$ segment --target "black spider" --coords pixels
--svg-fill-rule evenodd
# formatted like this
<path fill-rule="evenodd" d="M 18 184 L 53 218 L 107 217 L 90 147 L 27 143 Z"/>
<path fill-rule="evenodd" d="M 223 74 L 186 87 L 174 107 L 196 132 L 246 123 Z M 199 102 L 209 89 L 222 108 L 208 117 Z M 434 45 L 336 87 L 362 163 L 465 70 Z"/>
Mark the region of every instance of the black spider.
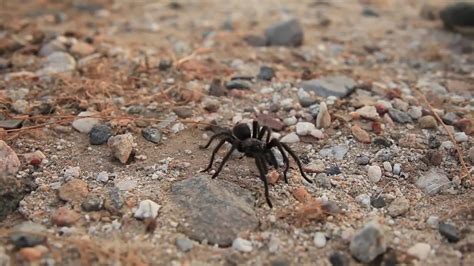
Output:
<path fill-rule="evenodd" d="M 287 172 L 289 169 L 289 160 L 284 150 L 286 150 L 296 162 L 303 177 L 307 181 L 312 183 L 305 174 L 300 161 L 296 155 L 290 148 L 289 146 L 271 137 L 271 129 L 265 126 L 260 127 L 257 121 L 253 121 L 253 128 L 252 132 L 248 125 L 244 123 L 237 123 L 232 130 L 226 130 L 212 136 L 207 144 L 199 147 L 202 149 L 208 148 L 215 138 L 222 138 L 213 151 L 211 157 L 208 167 L 201 172 L 204 172 L 210 170 L 214 161 L 215 155 L 224 143 L 228 142 L 232 145 L 231 149 L 227 152 L 218 168 L 211 178 L 215 178 L 221 171 L 235 149 L 245 154 L 245 156 L 254 158 L 260 173 L 260 178 L 264 183 L 266 201 L 270 208 L 272 208 L 272 204 L 269 197 L 268 184 L 266 176 L 268 170 L 267 163 L 277 169 L 278 167 L 278 163 L 272 151 L 272 148 L 276 147 L 282 155 L 285 166 L 284 175 L 285 182 L 288 183 Z M 265 142 L 262 140 L 265 135 L 267 133 Z"/>

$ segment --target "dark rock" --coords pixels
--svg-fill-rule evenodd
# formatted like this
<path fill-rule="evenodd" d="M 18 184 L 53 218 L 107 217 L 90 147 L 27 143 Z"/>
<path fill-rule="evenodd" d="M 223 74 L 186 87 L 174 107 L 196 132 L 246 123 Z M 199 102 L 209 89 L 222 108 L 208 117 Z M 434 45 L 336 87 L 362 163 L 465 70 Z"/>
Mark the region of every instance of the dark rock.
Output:
<path fill-rule="evenodd" d="M 43 225 L 27 221 L 13 227 L 12 231 L 10 235 L 10 239 L 15 246 L 17 248 L 32 247 L 43 243 L 47 240 L 45 235 L 47 228 Z"/>
<path fill-rule="evenodd" d="M 329 260 L 332 266 L 349 266 L 350 264 L 350 258 L 344 252 L 340 251 L 335 251 L 329 256 Z"/>
<path fill-rule="evenodd" d="M 89 138 L 90 144 L 94 145 L 98 145 L 105 144 L 112 135 L 113 134 L 112 130 L 110 126 L 106 124 L 95 124 L 89 133 Z"/>
<path fill-rule="evenodd" d="M 34 106 L 31 109 L 30 113 L 33 115 L 46 115 L 54 113 L 55 109 L 53 105 L 49 103 L 44 102 Z"/>
<path fill-rule="evenodd" d="M 273 68 L 266 66 L 262 66 L 261 68 L 260 66 L 260 71 L 258 75 L 257 76 L 258 79 L 262 80 L 271 81 L 275 76 L 275 72 Z"/>
<path fill-rule="evenodd" d="M 142 136 L 147 140 L 156 144 L 160 143 L 162 138 L 162 134 L 159 129 L 151 127 L 147 127 L 147 128 L 142 129 Z"/>
<path fill-rule="evenodd" d="M 389 108 L 389 110 L 388 112 L 390 116 L 395 122 L 402 123 L 410 123 L 412 122 L 412 118 L 405 112 L 403 112 L 393 108 Z"/>
<path fill-rule="evenodd" d="M 448 125 L 454 125 L 456 121 L 457 121 L 461 118 L 459 116 L 454 113 L 450 112 L 448 113 L 446 113 L 442 118 L 443 122 Z"/>
<path fill-rule="evenodd" d="M 371 204 L 374 208 L 378 208 L 376 209 L 382 208 L 386 206 L 386 203 L 383 197 L 381 196 L 375 196 L 371 198 Z"/>
<path fill-rule="evenodd" d="M 460 234 L 458 230 L 454 225 L 446 223 L 441 222 L 439 225 L 438 229 L 441 235 L 446 238 L 449 242 L 458 242 L 461 238 Z"/>
<path fill-rule="evenodd" d="M 210 85 L 209 91 L 209 95 L 214 96 L 221 97 L 219 96 L 224 96 L 227 94 L 227 90 L 222 86 L 221 81 L 220 79 L 213 79 Z"/>
<path fill-rule="evenodd" d="M 446 28 L 451 30 L 457 27 L 474 27 L 474 3 L 462 2 L 457 2 L 459 3 L 454 3 L 447 6 L 440 11 L 440 17 L 443 23 Z"/>
<path fill-rule="evenodd" d="M 171 189 L 172 199 L 178 206 L 177 211 L 181 210 L 181 215 L 185 221 L 181 228 L 187 236 L 195 240 L 200 241 L 207 239 L 209 244 L 213 245 L 216 244 L 223 247 L 230 246 L 239 233 L 244 231 L 253 230 L 258 226 L 259 222 L 253 209 L 254 199 L 249 191 L 245 190 L 234 184 L 218 179 L 211 179 L 207 177 L 198 176 L 174 183 Z"/>
<path fill-rule="evenodd" d="M 36 189 L 36 185 L 28 178 L 23 178 L 19 179 L 9 175 L 3 172 L 0 172 L 0 221 L 6 218 L 10 213 L 14 212 L 17 208 L 19 203 L 27 193 L 31 192 L 32 190 Z"/>
<path fill-rule="evenodd" d="M 97 211 L 101 210 L 103 207 L 104 201 L 100 196 L 96 195 L 90 195 L 86 197 L 82 203 L 81 206 L 83 210 L 88 212 Z"/>
<path fill-rule="evenodd" d="M 252 81 L 254 80 L 254 76 L 244 75 L 234 75 L 236 76 L 232 76 L 231 79 L 232 80 L 243 80 Z"/>
<path fill-rule="evenodd" d="M 336 165 L 333 165 L 328 168 L 327 168 L 325 172 L 328 176 L 340 174 L 341 172 L 340 168 Z"/>
<path fill-rule="evenodd" d="M 428 163 L 434 166 L 440 166 L 443 160 L 443 155 L 441 151 L 437 150 L 428 150 L 425 156 L 424 160 Z"/>
<path fill-rule="evenodd" d="M 387 139 L 383 137 L 376 137 L 375 139 L 374 137 L 373 144 L 379 145 L 385 147 L 390 147 L 392 145 L 391 141 L 390 141 Z"/>
<path fill-rule="evenodd" d="M 172 61 L 170 60 L 160 60 L 158 67 L 160 71 L 165 71 L 171 68 L 172 66 Z"/>
<path fill-rule="evenodd" d="M 318 95 L 322 97 L 326 97 L 333 96 L 341 98 L 345 97 L 351 93 L 354 89 L 357 83 L 352 79 L 346 76 L 329 76 L 322 78 L 305 81 L 301 83 L 301 87 L 305 90 L 310 91 L 314 91 Z"/>
<path fill-rule="evenodd" d="M 250 89 L 252 85 L 251 84 L 250 82 L 246 80 L 237 79 L 235 80 L 231 80 L 227 82 L 225 86 L 226 86 L 227 89 Z"/>
<path fill-rule="evenodd" d="M 121 191 L 116 187 L 112 187 L 107 190 L 106 196 L 104 202 L 104 208 L 113 214 L 120 214 L 122 208 L 124 204 L 124 199 Z"/>
<path fill-rule="evenodd" d="M 431 135 L 428 140 L 428 147 L 432 149 L 436 149 L 436 148 L 440 147 L 441 143 L 436 137 L 437 136 Z"/>
<path fill-rule="evenodd" d="M 374 10 L 370 8 L 366 7 L 365 7 L 362 12 L 362 15 L 368 17 L 379 17 L 379 14 Z"/>
<path fill-rule="evenodd" d="M 292 19 L 284 22 L 277 23 L 269 27 L 265 31 L 265 36 L 267 41 L 267 45 L 272 46 L 298 46 L 302 45 L 304 36 L 302 27 L 297 19 Z"/>
<path fill-rule="evenodd" d="M 284 129 L 285 125 L 283 122 L 276 118 L 270 115 L 261 113 L 262 114 L 258 114 L 257 119 L 257 120 L 260 124 L 260 126 L 267 126 L 276 131 L 280 131 Z"/>
<path fill-rule="evenodd" d="M 370 158 L 369 157 L 364 155 L 361 155 L 356 158 L 356 163 L 359 165 L 366 165 L 370 162 Z"/>
<path fill-rule="evenodd" d="M 128 114 L 135 115 L 142 114 L 146 112 L 146 108 L 144 106 L 140 105 L 132 105 L 128 107 L 127 108 L 127 112 Z"/>
<path fill-rule="evenodd" d="M 364 263 L 368 263 L 374 260 L 378 256 L 382 254 L 386 251 L 387 247 L 385 237 L 385 233 L 383 227 L 379 224 L 375 222 L 369 222 L 361 229 L 355 234 L 351 241 L 350 246 L 350 251 L 353 256 L 360 261 Z"/>
<path fill-rule="evenodd" d="M 181 106 L 173 108 L 173 112 L 180 118 L 187 118 L 192 117 L 193 113 L 193 111 L 191 107 L 185 106 Z"/>
<path fill-rule="evenodd" d="M 252 35 L 248 35 L 244 37 L 245 42 L 251 46 L 258 47 L 262 47 L 267 45 L 267 40 L 262 36 Z"/>

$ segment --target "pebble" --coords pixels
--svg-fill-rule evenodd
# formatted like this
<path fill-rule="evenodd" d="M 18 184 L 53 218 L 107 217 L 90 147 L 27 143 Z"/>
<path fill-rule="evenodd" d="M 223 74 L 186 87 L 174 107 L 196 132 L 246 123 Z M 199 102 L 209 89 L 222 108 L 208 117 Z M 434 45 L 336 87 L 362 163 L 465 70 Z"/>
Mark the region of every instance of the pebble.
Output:
<path fill-rule="evenodd" d="M 213 180 L 206 176 L 198 176 L 192 177 L 173 183 L 171 190 L 171 199 L 182 212 L 180 212 L 181 219 L 186 222 L 182 224 L 182 231 L 190 238 L 199 241 L 207 239 L 208 244 L 226 247 L 232 244 L 238 233 L 245 231 L 251 231 L 258 227 L 259 221 L 256 215 L 254 207 L 255 200 L 251 192 L 238 186 L 231 182 L 226 183 L 224 173 L 222 177 Z"/>
<path fill-rule="evenodd" d="M 275 236 L 276 235 L 271 235 L 268 245 L 268 249 L 270 253 L 276 253 L 279 249 L 282 244 L 280 239 Z"/>
<path fill-rule="evenodd" d="M 95 112 L 86 111 L 78 114 L 77 118 L 72 122 L 72 127 L 78 131 L 82 133 L 86 133 L 86 134 L 90 133 L 90 132 L 94 126 L 100 122 L 100 118 L 94 118 L 90 117 L 86 118 L 81 118 L 79 117 L 99 115 Z"/>
<path fill-rule="evenodd" d="M 316 119 L 316 127 L 319 128 L 328 128 L 331 124 L 331 117 L 327 108 L 327 106 L 325 102 L 321 102 L 320 107 L 320 109 Z"/>
<path fill-rule="evenodd" d="M 356 110 L 356 113 L 360 115 L 362 117 L 366 119 L 375 120 L 379 119 L 380 117 L 375 106 L 365 106 Z"/>
<path fill-rule="evenodd" d="M 162 138 L 162 134 L 159 129 L 151 127 L 147 127 L 147 128 L 142 129 L 142 135 L 146 140 L 156 144 L 160 143 Z"/>
<path fill-rule="evenodd" d="M 234 80 L 227 81 L 225 85 L 227 89 L 231 90 L 232 89 L 241 89 L 239 90 L 246 89 L 250 89 L 252 86 L 251 82 L 241 79 L 234 79 Z"/>
<path fill-rule="evenodd" d="M 91 129 L 89 133 L 89 140 L 90 144 L 95 145 L 100 145 L 105 144 L 112 135 L 113 134 L 112 129 L 109 125 L 105 124 L 95 124 Z"/>
<path fill-rule="evenodd" d="M 369 195 L 365 194 L 360 194 L 355 198 L 356 202 L 357 202 L 363 207 L 369 209 L 371 208 L 371 199 Z"/>
<path fill-rule="evenodd" d="M 297 134 L 293 132 L 285 136 L 280 139 L 281 142 L 286 143 L 296 143 L 300 141 L 300 140 Z"/>
<path fill-rule="evenodd" d="M 288 126 L 295 125 L 298 121 L 296 117 L 294 116 L 290 116 L 292 117 L 289 117 L 283 120 L 283 123 Z"/>
<path fill-rule="evenodd" d="M 426 222 L 431 228 L 436 229 L 439 227 L 439 217 L 437 216 L 430 215 L 432 216 L 429 216 Z"/>
<path fill-rule="evenodd" d="M 175 134 L 185 129 L 185 127 L 183 123 L 177 122 L 179 123 L 174 124 L 171 128 L 171 132 L 174 134 Z"/>
<path fill-rule="evenodd" d="M 368 177 L 371 182 L 376 183 L 380 181 L 382 174 L 382 172 L 379 166 L 375 165 L 373 165 L 368 167 Z"/>
<path fill-rule="evenodd" d="M 408 254 L 417 258 L 420 260 L 424 260 L 428 257 L 431 250 L 431 246 L 428 244 L 419 242 L 414 245 L 407 250 L 407 254 Z"/>
<path fill-rule="evenodd" d="M 316 232 L 313 239 L 313 242 L 317 248 L 323 248 L 326 244 L 327 240 L 326 239 L 325 233 L 321 232 Z"/>
<path fill-rule="evenodd" d="M 72 210 L 65 207 L 59 207 L 53 214 L 51 219 L 52 223 L 58 226 L 70 226 L 77 222 L 80 218 L 80 214 Z"/>
<path fill-rule="evenodd" d="M 266 66 L 261 66 L 260 69 L 259 73 L 257 76 L 258 79 L 267 81 L 271 81 L 275 76 L 275 72 L 273 68 Z"/>
<path fill-rule="evenodd" d="M 265 30 L 265 36 L 267 43 L 267 45 L 272 46 L 298 46 L 302 45 L 304 37 L 303 30 L 298 20 L 296 19 L 291 19 L 286 21 L 280 22 L 272 25 Z"/>
<path fill-rule="evenodd" d="M 321 130 L 317 129 L 313 129 L 310 133 L 310 135 L 317 139 L 322 139 L 324 138 L 324 134 Z"/>
<path fill-rule="evenodd" d="M 39 150 L 36 151 L 31 153 L 27 153 L 23 154 L 24 159 L 31 165 L 37 166 L 41 164 L 44 159 L 46 159 L 46 156 Z"/>
<path fill-rule="evenodd" d="M 297 94 L 299 101 L 300 105 L 303 107 L 308 107 L 316 103 L 316 98 L 311 96 L 312 95 L 302 88 L 299 88 Z M 318 107 L 319 109 L 319 106 Z"/>
<path fill-rule="evenodd" d="M 348 151 L 349 150 L 349 146 L 344 144 L 340 145 L 336 145 L 328 148 L 324 148 L 319 151 L 319 154 L 323 157 L 332 157 L 336 159 L 337 160 L 342 160 Z"/>
<path fill-rule="evenodd" d="M 253 250 L 252 243 L 249 241 L 245 239 L 238 237 L 232 243 L 232 248 L 238 251 L 243 252 L 250 252 Z"/>
<path fill-rule="evenodd" d="M 350 259 L 344 252 L 340 251 L 335 251 L 329 256 L 329 260 L 332 266 L 351 266 Z"/>
<path fill-rule="evenodd" d="M 461 118 L 459 116 L 452 112 L 447 112 L 449 113 L 444 114 L 442 118 L 443 122 L 448 125 L 454 125 L 456 121 L 457 121 Z"/>
<path fill-rule="evenodd" d="M 393 167 L 393 174 L 398 175 L 400 175 L 401 171 L 401 165 L 399 163 L 395 163 Z"/>
<path fill-rule="evenodd" d="M 392 172 L 392 166 L 390 162 L 385 161 L 384 163 L 383 161 L 383 164 L 384 170 L 390 173 Z"/>
<path fill-rule="evenodd" d="M 98 211 L 99 211 L 103 208 L 104 202 L 104 201 L 100 196 L 96 195 L 90 195 L 86 197 L 81 204 L 82 209 L 87 212 Z"/>
<path fill-rule="evenodd" d="M 389 215 L 394 218 L 395 217 L 400 216 L 404 214 L 409 210 L 410 206 L 410 201 L 404 197 L 397 197 L 396 199 L 392 201 L 392 202 L 387 209 Z"/>
<path fill-rule="evenodd" d="M 355 163 L 356 162 L 359 165 L 365 165 L 369 164 L 370 160 L 371 159 L 367 156 L 363 155 L 359 155 L 356 159 Z"/>
<path fill-rule="evenodd" d="M 335 175 L 341 174 L 341 172 L 340 168 L 336 165 L 333 165 L 331 166 L 325 170 L 326 175 L 330 176 Z"/>
<path fill-rule="evenodd" d="M 99 173 L 98 174 L 96 177 L 96 180 L 100 182 L 106 183 L 109 179 L 109 173 L 105 171 L 103 171 Z"/>
<path fill-rule="evenodd" d="M 144 200 L 139 203 L 139 205 L 138 209 L 134 212 L 134 217 L 138 219 L 143 219 L 150 218 L 154 219 L 157 217 L 159 209 L 161 208 L 161 206 L 155 202 L 151 200 Z"/>
<path fill-rule="evenodd" d="M 393 108 L 390 108 L 388 112 L 390 116 L 395 122 L 402 123 L 410 123 L 412 122 L 412 118 L 406 113 Z"/>
<path fill-rule="evenodd" d="M 379 255 L 385 252 L 387 248 L 385 237 L 385 232 L 381 225 L 376 222 L 369 222 L 361 229 L 355 234 L 350 243 L 350 251 L 353 256 L 360 261 L 364 263 L 368 263 L 375 259 Z"/>
<path fill-rule="evenodd" d="M 296 125 L 296 134 L 298 134 L 300 136 L 304 136 L 309 135 L 312 131 L 316 129 L 314 124 L 313 123 L 305 122 L 298 122 Z"/>
<path fill-rule="evenodd" d="M 64 52 L 66 51 L 66 47 L 65 46 L 61 41 L 57 40 L 53 40 L 43 45 L 40 49 L 38 53 L 39 56 L 44 57 L 48 56 L 55 52 Z"/>
<path fill-rule="evenodd" d="M 219 110 L 220 103 L 218 100 L 213 98 L 208 97 L 204 99 L 202 103 L 204 109 L 209 112 L 217 112 L 218 108 Z"/>
<path fill-rule="evenodd" d="M 421 128 L 426 129 L 433 129 L 437 128 L 437 123 L 436 119 L 432 116 L 431 115 L 427 115 L 422 117 L 418 120 Z"/>
<path fill-rule="evenodd" d="M 222 86 L 221 81 L 220 79 L 213 79 L 211 82 L 210 86 L 209 84 L 209 95 L 218 97 L 223 96 L 224 96 L 227 94 L 227 90 Z"/>
<path fill-rule="evenodd" d="M 183 236 L 176 238 L 176 245 L 180 251 L 184 252 L 188 252 L 189 251 L 193 248 L 194 244 L 188 237 Z"/>
<path fill-rule="evenodd" d="M 54 52 L 47 56 L 42 68 L 35 73 L 40 76 L 47 75 L 51 75 L 63 73 L 67 73 L 75 70 L 76 66 L 76 61 L 72 56 L 67 53 L 63 52 Z"/>
<path fill-rule="evenodd" d="M 422 107 L 418 106 L 411 106 L 408 111 L 408 115 L 413 119 L 419 119 L 422 115 Z"/>
<path fill-rule="evenodd" d="M 13 175 L 14 174 L 19 170 L 21 164 L 19 159 L 15 151 L 2 140 L 0 140 L 0 172 Z"/>
<path fill-rule="evenodd" d="M 193 116 L 193 112 L 192 108 L 191 108 L 187 106 L 179 106 L 174 108 L 173 107 L 173 111 L 178 117 L 183 119 L 192 117 Z"/>
<path fill-rule="evenodd" d="M 467 142 L 468 140 L 468 136 L 463 132 L 455 132 L 454 135 L 455 140 L 460 143 L 463 142 Z"/>
<path fill-rule="evenodd" d="M 441 142 L 433 135 L 431 135 L 428 140 L 428 147 L 431 149 L 435 149 L 441 146 Z"/>
<path fill-rule="evenodd" d="M 43 254 L 43 249 L 38 247 L 28 247 L 20 249 L 18 253 L 24 260 L 31 263 L 37 261 L 42 258 Z M 46 250 L 48 249 L 46 248 L 45 248 Z"/>
<path fill-rule="evenodd" d="M 29 103 L 25 100 L 20 99 L 22 100 L 18 100 L 13 103 L 12 106 L 11 106 L 14 111 L 19 114 L 24 114 L 28 113 L 29 109 Z"/>
<path fill-rule="evenodd" d="M 436 168 L 432 168 L 420 177 L 418 179 L 416 182 L 416 186 L 422 190 L 425 193 L 432 196 L 436 194 L 442 190 L 445 189 L 449 188 L 451 185 L 449 178 L 447 177 L 445 173 L 440 170 L 434 169 Z"/>
<path fill-rule="evenodd" d="M 371 198 L 371 205 L 375 208 L 379 209 L 385 207 L 386 205 L 385 199 L 381 196 L 375 196 Z"/>
<path fill-rule="evenodd" d="M 86 56 L 91 54 L 94 53 L 95 49 L 93 46 L 85 42 L 79 41 L 77 41 L 71 46 L 70 51 L 73 54 L 81 56 Z"/>
<path fill-rule="evenodd" d="M 46 240 L 45 232 L 46 234 L 47 228 L 40 224 L 28 221 L 26 221 L 13 227 L 9 236 L 10 239 L 13 244 L 17 248 L 32 247 L 44 243 Z"/>
<path fill-rule="evenodd" d="M 62 200 L 68 202 L 79 202 L 81 201 L 89 194 L 88 187 L 87 183 L 85 181 L 78 179 L 72 179 L 60 187 L 58 193 L 58 197 Z"/>
<path fill-rule="evenodd" d="M 461 238 L 460 234 L 458 230 L 454 225 L 442 222 L 440 222 L 438 228 L 439 231 L 442 236 L 446 238 L 449 242 L 458 242 Z"/>
<path fill-rule="evenodd" d="M 127 134 L 117 135 L 109 138 L 108 143 L 108 145 L 111 151 L 113 156 L 118 159 L 121 163 L 126 164 L 131 155 L 133 150 L 133 136 L 129 133 L 125 133 Z"/>
<path fill-rule="evenodd" d="M 353 135 L 359 142 L 364 143 L 371 143 L 371 138 L 368 132 L 363 129 L 360 126 L 356 125 L 355 125 L 351 127 L 352 136 Z"/>
<path fill-rule="evenodd" d="M 65 180 L 68 181 L 72 179 L 77 178 L 80 176 L 81 171 L 80 167 L 76 166 L 77 167 L 70 167 L 66 169 L 65 170 L 63 175 Z"/>
<path fill-rule="evenodd" d="M 104 200 L 104 208 L 113 214 L 120 214 L 125 201 L 121 192 L 118 188 L 114 186 L 115 187 L 110 187 L 105 195 L 106 196 Z"/>
<path fill-rule="evenodd" d="M 302 82 L 301 85 L 302 88 L 308 91 L 314 91 L 316 95 L 323 97 L 336 96 L 334 97 L 343 98 L 350 94 L 355 88 L 357 84 L 352 78 L 345 76 L 328 76 L 319 79 L 315 79 Z"/>

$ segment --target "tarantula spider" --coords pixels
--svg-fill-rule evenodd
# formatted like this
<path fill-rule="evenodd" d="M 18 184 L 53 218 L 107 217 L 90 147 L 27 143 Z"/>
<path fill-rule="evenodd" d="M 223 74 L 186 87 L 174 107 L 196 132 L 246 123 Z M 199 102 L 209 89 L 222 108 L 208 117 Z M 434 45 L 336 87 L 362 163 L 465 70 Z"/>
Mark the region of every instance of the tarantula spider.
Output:
<path fill-rule="evenodd" d="M 272 208 L 272 204 L 269 197 L 268 184 L 266 176 L 268 169 L 267 163 L 277 169 L 278 163 L 275 156 L 272 151 L 272 148 L 276 147 L 282 155 L 285 167 L 284 172 L 284 180 L 288 184 L 287 174 L 289 167 L 289 159 L 285 152 L 288 152 L 298 165 L 300 172 L 304 179 L 310 183 L 313 182 L 305 175 L 300 161 L 296 155 L 287 144 L 282 143 L 278 140 L 271 137 L 271 129 L 265 126 L 260 127 L 257 121 L 253 121 L 253 125 L 252 133 L 250 128 L 247 124 L 241 123 L 236 124 L 230 132 L 230 130 L 213 135 L 205 146 L 200 146 L 201 149 L 207 149 L 216 138 L 222 138 L 213 151 L 211 157 L 208 167 L 200 172 L 205 172 L 211 169 L 215 155 L 224 143 L 228 142 L 232 145 L 230 150 L 227 152 L 218 168 L 212 177 L 214 179 L 219 174 L 230 157 L 232 153 L 236 149 L 248 157 L 254 158 L 258 169 L 260 173 L 260 178 L 264 183 L 266 203 Z M 265 141 L 262 140 L 265 135 L 267 133 Z"/>

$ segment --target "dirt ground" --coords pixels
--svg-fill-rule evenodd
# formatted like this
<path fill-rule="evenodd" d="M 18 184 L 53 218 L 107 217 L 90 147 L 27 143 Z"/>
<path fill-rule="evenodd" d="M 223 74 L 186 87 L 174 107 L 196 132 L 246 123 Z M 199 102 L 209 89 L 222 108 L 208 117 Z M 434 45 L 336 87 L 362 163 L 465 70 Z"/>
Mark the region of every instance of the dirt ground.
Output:
<path fill-rule="evenodd" d="M 20 157 L 21 165 L 12 178 L 34 182 L 33 188 L 25 194 L 18 207 L 0 222 L 0 265 L 370 265 L 474 265 L 474 212 L 471 174 L 474 161 L 473 138 L 474 44 L 470 36 L 446 30 L 438 18 L 430 19 L 429 12 L 444 6 L 448 1 L 361 0 L 357 1 L 146 1 L 59 1 L 55 0 L 5 1 L 0 1 L 0 120 L 21 119 L 22 126 L 0 130 L 0 137 Z M 193 210 L 179 204 L 173 186 L 197 176 L 211 177 L 199 172 L 208 165 L 212 149 L 199 149 L 213 133 L 208 126 L 214 122 L 223 127 L 231 127 L 237 121 L 264 120 L 262 114 L 270 116 L 268 125 L 278 131 L 278 137 L 297 132 L 296 124 L 284 120 L 295 116 L 297 121 L 315 124 L 323 102 L 327 102 L 331 124 L 319 130 L 322 137 L 300 136 L 298 141 L 289 144 L 298 156 L 313 183 L 304 182 L 295 163 L 291 163 L 289 185 L 280 178 L 270 185 L 271 209 L 266 204 L 263 185 L 253 159 L 234 154 L 216 180 L 224 191 L 234 184 L 252 195 L 252 204 L 242 203 L 257 219 L 255 226 L 241 231 L 235 236 L 250 242 L 250 250 L 237 246 L 219 246 L 191 236 L 182 228 L 189 224 L 206 227 L 185 217 L 196 217 L 213 208 L 209 206 Z M 89 134 L 79 132 L 71 123 L 82 111 L 94 111 L 99 122 L 109 125 L 113 136 L 129 133 L 133 136 L 133 153 L 125 164 L 113 157 L 110 145 L 91 145 Z M 352 93 L 336 98 L 315 96 L 316 114 L 302 102 L 299 92 L 301 82 L 334 75 L 348 76 L 357 83 Z M 296 17 L 305 33 L 302 46 L 253 46 L 244 40 L 250 35 L 260 36 L 270 25 Z M 387 247 L 368 263 L 358 258 L 351 246 L 355 236 L 371 220 L 378 220 L 378 245 Z M 20 246 L 11 240 L 14 227 L 26 220 L 46 227 L 37 234 L 47 239 L 38 245 Z M 271 81 L 252 79 L 249 89 L 229 89 L 224 86 L 233 77 L 256 77 L 262 65 L 271 67 L 276 73 Z M 417 181 L 432 170 L 440 172 L 448 180 L 437 193 L 425 193 Z M 53 73 L 46 67 L 49 49 L 70 54 L 75 62 L 70 70 L 68 61 L 57 64 L 68 71 Z M 148 199 L 160 205 L 157 218 L 141 220 L 134 217 L 140 202 Z M 430 216 L 455 226 L 460 239 L 451 242 L 427 221 Z M 407 114 L 419 107 L 420 115 L 403 124 L 386 110 L 386 103 Z M 100 210 L 86 211 L 82 204 L 88 195 L 96 195 L 107 203 Z M 85 195 L 76 187 L 65 197 L 60 192 L 73 178 L 86 184 Z M 143 129 L 159 128 L 162 138 L 157 145 L 143 137 Z M 117 212 L 107 204 L 114 187 L 119 187 L 121 206 Z M 325 155 L 322 151 L 345 145 L 348 149 L 341 160 Z M 365 106 L 377 106 L 376 119 L 368 119 L 356 111 Z M 23 155 L 39 150 L 45 157 L 40 165 L 33 163 Z M 369 169 L 372 165 L 383 171 L 380 180 L 373 181 Z M 69 210 L 62 219 L 78 217 L 71 222 L 58 222 L 60 208 Z M 413 246 L 419 242 L 429 246 L 424 256 Z M 189 251 L 177 242 L 177 238 L 193 244 Z M 385 198 L 384 206 L 375 207 L 375 198 Z M 317 243 L 315 234 L 324 233 L 324 244 Z M 79 167 L 79 175 L 67 176 L 73 167 Z M 106 171 L 109 177 L 103 182 L 96 176 Z M 447 113 L 455 113 L 454 122 L 448 124 Z M 397 164 L 402 165 L 400 174 L 391 170 Z M 216 84 L 222 95 L 212 92 L 212 84 Z M 330 212 L 320 203 L 336 205 Z M 240 227 L 239 217 L 228 225 Z M 56 39 L 62 45 L 45 47 Z M 226 152 L 218 152 L 217 166 Z M 370 199 L 368 205 L 363 203 L 361 194 Z M 445 123 L 454 134 L 446 134 Z M 433 112 L 446 121 L 441 124 Z M 367 163 L 359 163 L 361 157 L 367 157 Z M 356 124 L 363 133 L 353 132 Z M 398 204 L 401 198 L 409 204 Z"/>

